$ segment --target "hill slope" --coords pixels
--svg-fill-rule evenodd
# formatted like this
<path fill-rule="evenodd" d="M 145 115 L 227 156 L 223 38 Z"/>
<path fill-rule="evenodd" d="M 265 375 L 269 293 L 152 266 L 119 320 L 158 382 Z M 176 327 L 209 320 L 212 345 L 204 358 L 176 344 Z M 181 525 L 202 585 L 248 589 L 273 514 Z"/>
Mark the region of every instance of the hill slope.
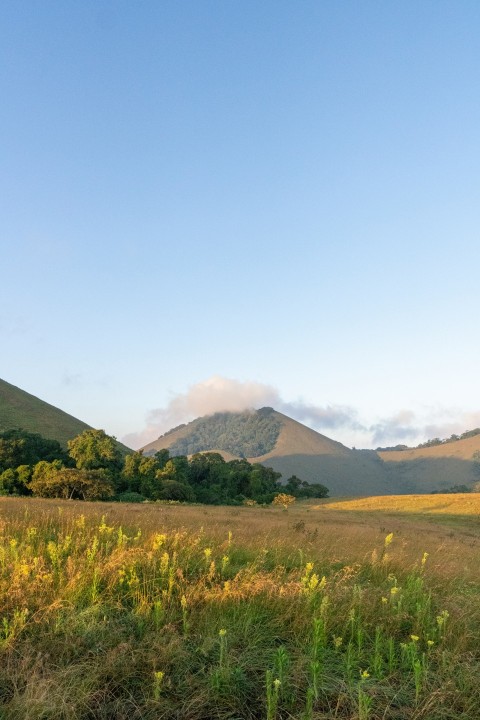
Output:
<path fill-rule="evenodd" d="M 57 440 L 65 447 L 67 440 L 71 439 L 85 430 L 90 428 L 90 426 L 74 417 L 5 381 L 0 379 L 0 431 L 16 428 L 21 428 L 30 432 L 40 433 L 44 437 Z"/>
<path fill-rule="evenodd" d="M 328 487 L 331 495 L 355 495 L 386 494 L 404 492 L 402 484 L 393 486 L 389 480 L 382 462 L 374 451 L 353 451 L 341 444 L 270 408 L 243 413 L 220 413 L 195 420 L 188 424 L 176 428 L 144 447 L 145 454 L 152 454 L 161 449 L 169 449 L 172 454 L 188 454 L 210 450 L 218 451 L 229 457 L 245 457 L 251 462 L 259 462 L 280 472 L 284 482 L 293 474 L 310 483 L 321 483 Z M 256 444 L 257 452 L 253 454 L 248 450 L 253 447 L 252 433 L 259 429 L 261 437 Z"/>
<path fill-rule="evenodd" d="M 477 463 L 472 462 L 474 453 L 480 452 L 480 434 L 471 437 L 428 447 L 406 449 L 399 451 L 391 450 L 378 452 L 379 457 L 384 461 L 388 475 L 395 479 L 400 478 L 407 489 L 412 492 L 429 492 L 433 490 L 449 488 L 455 485 L 470 485 L 480 480 L 479 469 Z"/>
<path fill-rule="evenodd" d="M 27 431 L 41 434 L 43 437 L 56 440 L 66 447 L 67 441 L 75 437 L 91 426 L 42 400 L 7 382 L 0 379 L 0 432 L 17 428 L 21 428 Z M 122 452 L 131 452 L 129 448 L 120 443 L 117 443 Z"/>

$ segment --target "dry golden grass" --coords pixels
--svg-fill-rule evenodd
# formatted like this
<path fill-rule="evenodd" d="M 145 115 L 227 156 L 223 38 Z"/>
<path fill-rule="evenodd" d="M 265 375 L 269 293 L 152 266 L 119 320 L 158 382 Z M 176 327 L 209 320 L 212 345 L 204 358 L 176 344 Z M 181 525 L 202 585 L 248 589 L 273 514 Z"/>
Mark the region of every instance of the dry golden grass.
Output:
<path fill-rule="evenodd" d="M 264 462 L 273 457 L 278 457 L 294 455 L 309 455 L 320 456 L 318 455 L 342 456 L 349 455 L 350 451 L 344 445 L 325 436 L 281 413 L 275 412 L 275 417 L 281 420 L 282 426 L 274 450 L 258 458 L 250 458 L 249 462 Z"/>
<path fill-rule="evenodd" d="M 358 498 L 339 500 L 327 500 L 315 506 L 316 509 L 356 511 L 377 511 L 385 513 L 395 513 L 455 515 L 480 516 L 480 493 L 457 493 L 459 494 L 411 495 L 381 496 L 377 497 Z"/>
<path fill-rule="evenodd" d="M 236 543 L 249 550 L 258 551 L 268 547 L 273 551 L 310 554 L 325 563 L 357 563 L 365 561 L 388 533 L 393 532 L 397 541 L 396 558 L 407 567 L 412 566 L 425 551 L 430 555 L 429 571 L 438 573 L 440 578 L 455 578 L 461 576 L 480 583 L 480 565 L 478 558 L 480 543 L 480 494 L 428 495 L 396 496 L 300 502 L 286 510 L 272 507 L 235 507 L 191 505 L 99 503 L 62 500 L 25 499 L 0 496 L 0 534 L 5 519 L 21 528 L 27 523 L 56 523 L 60 515 L 64 522 L 73 521 L 80 515 L 84 515 L 87 521 L 97 522 L 104 514 L 107 524 L 119 525 L 130 531 L 140 528 L 144 536 L 160 532 L 186 532 L 190 534 L 203 533 L 213 541 L 223 542 L 230 531 Z"/>
<path fill-rule="evenodd" d="M 139 505 L 0 497 L 0 717 L 4 720 L 153 720 L 173 718 L 177 720 L 287 720 L 473 720 L 480 716 L 478 637 L 480 610 L 478 547 L 480 527 L 474 514 L 464 512 L 458 496 L 298 502 L 287 510 L 273 507 L 217 507 L 150 504 Z M 457 507 L 457 512 L 435 512 L 435 503 Z"/>

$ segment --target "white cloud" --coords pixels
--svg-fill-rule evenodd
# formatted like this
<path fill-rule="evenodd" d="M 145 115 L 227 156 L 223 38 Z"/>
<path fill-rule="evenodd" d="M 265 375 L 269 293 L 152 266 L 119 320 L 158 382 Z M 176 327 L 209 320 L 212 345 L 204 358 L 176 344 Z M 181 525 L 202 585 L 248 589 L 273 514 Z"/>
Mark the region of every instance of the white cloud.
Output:
<path fill-rule="evenodd" d="M 348 446 L 365 447 L 387 446 L 399 444 L 415 445 L 433 437 L 445 438 L 480 426 L 480 412 L 470 412 L 449 408 L 428 408 L 418 411 L 403 409 L 388 417 L 380 418 L 373 423 L 360 419 L 356 410 L 348 406 L 333 405 L 321 406 L 306 403 L 300 400 L 291 402 L 284 401 L 275 387 L 252 381 L 242 381 L 215 375 L 188 388 L 186 392 L 176 394 L 165 407 L 153 409 L 147 414 L 146 426 L 142 431 L 126 435 L 122 440 L 130 447 L 138 448 L 154 440 L 172 428 L 202 416 L 224 411 L 237 412 L 269 406 L 321 432 L 327 432 Z"/>
<path fill-rule="evenodd" d="M 189 422 L 198 417 L 224 411 L 236 412 L 270 406 L 298 420 L 307 422 L 318 429 L 329 429 L 343 427 L 360 428 L 354 409 L 332 406 L 322 407 L 306 404 L 300 401 L 290 403 L 283 401 L 277 389 L 272 386 L 252 381 L 244 382 L 216 375 L 192 386 L 185 393 L 175 395 L 165 407 L 151 410 L 147 416 L 147 425 L 142 432 L 129 434 L 123 438 L 124 442 L 131 447 L 140 447 L 152 441 L 168 430 L 180 424 Z"/>
<path fill-rule="evenodd" d="M 480 426 L 480 412 L 467 412 L 452 408 L 430 408 L 419 414 L 406 409 L 388 418 L 383 418 L 370 427 L 373 445 L 389 445 L 404 444 L 415 445 L 426 440 L 436 438 L 444 439 L 450 437 L 453 433 L 457 435 Z"/>

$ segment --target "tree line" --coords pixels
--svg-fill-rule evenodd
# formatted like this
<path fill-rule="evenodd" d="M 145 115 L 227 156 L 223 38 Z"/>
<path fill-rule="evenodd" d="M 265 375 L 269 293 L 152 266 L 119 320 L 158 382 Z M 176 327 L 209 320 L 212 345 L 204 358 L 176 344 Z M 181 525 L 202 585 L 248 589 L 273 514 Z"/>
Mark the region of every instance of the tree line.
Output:
<path fill-rule="evenodd" d="M 280 486 L 281 474 L 268 467 L 241 459 L 227 462 L 219 453 L 211 452 L 197 453 L 189 457 L 182 455 L 171 457 L 168 450 L 163 449 L 151 456 L 144 456 L 142 452 L 122 453 L 114 437 L 108 435 L 102 430 L 89 429 L 68 442 L 68 452 L 58 442 L 20 429 L 15 429 L 0 433 L 0 495 L 31 495 L 40 497 L 91 500 L 146 501 L 184 501 L 211 504 L 241 504 L 245 502 L 270 503 L 280 490 L 297 497 L 327 497 L 328 489 L 321 484 L 310 484 L 293 476 Z"/>

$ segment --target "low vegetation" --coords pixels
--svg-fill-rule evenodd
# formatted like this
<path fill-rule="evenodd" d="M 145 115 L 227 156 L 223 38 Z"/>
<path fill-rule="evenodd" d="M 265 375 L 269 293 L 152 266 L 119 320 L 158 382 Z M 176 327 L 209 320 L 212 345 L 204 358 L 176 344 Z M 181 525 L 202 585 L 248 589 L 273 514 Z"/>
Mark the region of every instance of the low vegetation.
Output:
<path fill-rule="evenodd" d="M 232 719 L 301 720 L 336 718 L 365 720 L 431 718 L 437 720 L 470 720 L 480 716 L 478 629 L 480 613 L 477 549 L 478 531 L 446 536 L 442 524 L 425 533 L 417 521 L 363 512 L 345 513 L 326 504 L 260 508 L 210 508 L 154 505 L 134 506 L 0 497 L 2 516 L 0 542 L 0 605 L 3 614 L 0 635 L 0 716 L 6 720 L 88 720 L 176 718 L 180 720 Z"/>

